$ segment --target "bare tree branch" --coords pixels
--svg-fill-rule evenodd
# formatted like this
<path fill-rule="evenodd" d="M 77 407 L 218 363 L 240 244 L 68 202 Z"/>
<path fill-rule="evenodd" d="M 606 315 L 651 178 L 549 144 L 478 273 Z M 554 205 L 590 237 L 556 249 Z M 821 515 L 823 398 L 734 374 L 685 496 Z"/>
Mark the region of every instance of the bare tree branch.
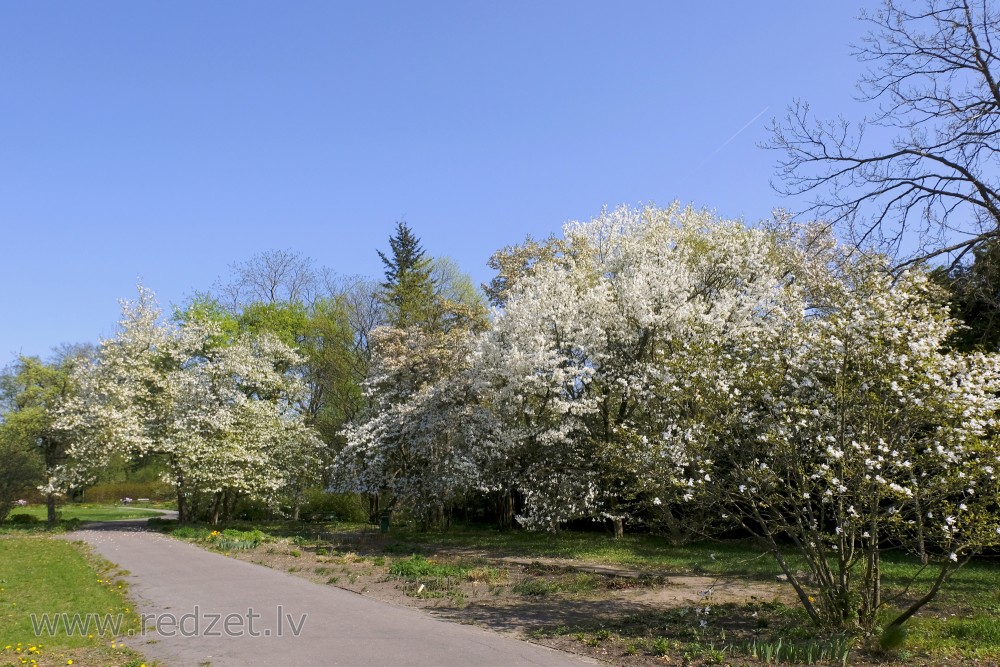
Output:
<path fill-rule="evenodd" d="M 973 3 L 968 0 L 886 0 L 878 11 L 860 16 L 871 27 L 854 52 L 870 68 L 859 82 L 860 101 L 873 107 L 868 117 L 856 124 L 845 120 L 815 121 L 806 102 L 793 102 L 784 119 L 771 125 L 772 137 L 765 147 L 783 153 L 777 164 L 776 190 L 783 195 L 809 199 L 801 214 L 813 215 L 841 229 L 851 240 L 897 254 L 903 266 L 942 255 L 967 256 L 968 251 L 1000 236 L 1000 60 L 993 49 L 993 38 L 1000 29 L 1000 15 L 989 2 Z"/>

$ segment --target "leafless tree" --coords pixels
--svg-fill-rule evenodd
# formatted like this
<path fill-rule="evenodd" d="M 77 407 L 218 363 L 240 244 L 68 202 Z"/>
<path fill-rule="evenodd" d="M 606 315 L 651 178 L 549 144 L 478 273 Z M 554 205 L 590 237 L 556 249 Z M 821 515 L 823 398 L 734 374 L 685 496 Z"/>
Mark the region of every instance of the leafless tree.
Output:
<path fill-rule="evenodd" d="M 384 306 L 381 297 L 381 288 L 377 280 L 360 276 L 344 276 L 327 271 L 323 276 L 323 289 L 327 295 L 342 299 L 346 307 L 348 319 L 354 335 L 356 350 L 368 353 L 370 333 L 376 328 L 387 323 Z"/>
<path fill-rule="evenodd" d="M 235 263 L 230 266 L 231 278 L 228 283 L 217 282 L 213 289 L 227 307 L 235 311 L 250 303 L 259 302 L 272 304 L 282 302 L 312 304 L 316 297 L 320 282 L 320 274 L 311 258 L 290 250 L 269 250 L 255 255 L 246 261 Z"/>
<path fill-rule="evenodd" d="M 825 220 L 846 232 L 852 240 L 896 253 L 902 265 L 943 255 L 956 264 L 971 251 L 1000 235 L 1000 62 L 992 40 L 1000 37 L 1000 14 L 989 0 L 886 0 L 879 10 L 860 16 L 870 29 L 855 50 L 855 55 L 869 67 L 859 84 L 861 99 L 873 108 L 868 117 L 855 125 L 846 120 L 816 121 L 806 102 L 794 102 L 783 121 L 773 123 L 771 140 L 764 146 L 781 152 L 775 188 L 782 194 L 809 198 L 805 213 Z"/>

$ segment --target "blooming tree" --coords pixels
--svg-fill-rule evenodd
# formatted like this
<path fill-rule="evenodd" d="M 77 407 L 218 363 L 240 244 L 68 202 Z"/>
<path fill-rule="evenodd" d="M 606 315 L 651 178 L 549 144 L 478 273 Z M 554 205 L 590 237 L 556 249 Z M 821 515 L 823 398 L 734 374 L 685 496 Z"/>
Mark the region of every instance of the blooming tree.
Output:
<path fill-rule="evenodd" d="M 158 457 L 164 460 L 178 492 L 178 507 L 182 520 L 187 517 L 187 501 L 194 492 L 212 497 L 211 520 L 217 521 L 223 509 L 241 495 L 274 502 L 279 492 L 290 485 L 317 484 L 322 466 L 323 445 L 294 408 L 303 389 L 300 379 L 287 371 L 299 362 L 296 353 L 273 337 L 245 335 L 221 346 L 218 328 L 207 322 L 192 322 L 180 328 L 163 325 L 153 293 L 141 287 L 138 301 L 122 303 L 123 315 L 117 336 L 103 342 L 95 363 L 78 367 L 75 377 L 80 387 L 79 395 L 65 404 L 58 424 L 72 434 L 73 443 L 68 451 L 74 463 L 72 474 L 85 479 L 115 452 L 128 457 Z"/>
<path fill-rule="evenodd" d="M 718 219 L 708 212 L 674 207 L 618 208 L 588 222 L 567 224 L 561 241 L 526 250 L 525 277 L 508 272 L 503 281 L 503 310 L 498 312 L 493 329 L 482 337 L 475 364 L 504 427 L 510 478 L 525 499 L 524 525 L 553 529 L 570 518 L 604 516 L 612 520 L 619 535 L 629 509 L 643 504 L 664 509 L 677 506 L 664 500 L 701 494 L 710 478 L 705 466 L 687 455 L 690 445 L 706 446 L 726 430 L 712 421 L 719 413 L 717 386 L 730 386 L 734 365 L 717 363 L 782 306 L 788 274 L 776 258 L 775 235 Z M 518 257 L 517 249 L 507 249 L 507 256 Z"/>
<path fill-rule="evenodd" d="M 489 447 L 492 414 L 474 399 L 467 377 L 466 359 L 475 328 L 482 325 L 480 309 L 449 305 L 451 328 L 441 329 L 381 327 L 372 334 L 373 371 L 364 388 L 370 407 L 364 417 L 343 430 L 347 444 L 336 458 L 334 469 L 334 489 L 363 493 L 374 499 L 386 498 L 382 508 L 372 507 L 373 513 L 406 507 L 413 511 L 425 528 L 446 521 L 446 508 L 476 486 L 480 477 L 473 448 Z"/>

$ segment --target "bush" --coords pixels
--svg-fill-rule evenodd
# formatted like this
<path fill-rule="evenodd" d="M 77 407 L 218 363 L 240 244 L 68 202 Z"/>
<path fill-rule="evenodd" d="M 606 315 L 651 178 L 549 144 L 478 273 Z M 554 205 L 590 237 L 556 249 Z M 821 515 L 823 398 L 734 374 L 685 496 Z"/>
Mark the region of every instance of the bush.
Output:
<path fill-rule="evenodd" d="M 207 527 L 199 526 L 177 525 L 176 522 L 170 522 L 171 526 L 162 526 L 168 530 L 172 526 L 177 526 L 170 533 L 175 537 L 187 539 L 204 539 L 208 538 L 210 531 Z"/>
<path fill-rule="evenodd" d="M 221 535 L 225 538 L 252 543 L 255 546 L 263 542 L 272 541 L 270 536 L 257 529 L 245 531 L 230 528 L 222 531 Z"/>
<path fill-rule="evenodd" d="M 25 525 L 36 524 L 40 523 L 41 521 L 38 517 L 28 514 L 12 514 L 8 517 L 8 521 L 13 524 Z"/>
<path fill-rule="evenodd" d="M 328 493 L 320 489 L 316 489 L 307 493 L 307 497 L 300 510 L 300 516 L 304 517 L 317 516 L 334 516 L 340 521 L 361 523 L 368 520 L 368 511 L 360 496 L 356 494 L 346 493 Z"/>

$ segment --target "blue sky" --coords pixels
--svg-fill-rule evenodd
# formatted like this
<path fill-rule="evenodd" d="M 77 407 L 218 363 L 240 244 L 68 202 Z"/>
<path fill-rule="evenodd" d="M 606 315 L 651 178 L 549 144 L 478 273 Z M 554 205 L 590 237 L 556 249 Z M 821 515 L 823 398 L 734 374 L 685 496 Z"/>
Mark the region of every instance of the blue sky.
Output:
<path fill-rule="evenodd" d="M 45 355 L 58 343 L 93 341 L 113 334 L 120 297 L 131 297 L 138 277 L 168 305 L 209 287 L 231 264 L 268 249 L 291 249 L 345 274 L 381 275 L 376 248 L 384 248 L 397 220 L 406 219 L 432 255 L 449 255 L 478 282 L 490 279 L 486 258 L 501 246 L 557 231 L 566 220 L 591 218 L 605 205 L 686 202 L 751 221 L 767 217 L 774 206 L 796 207 L 769 188 L 775 156 L 756 147 L 767 138 L 766 125 L 795 98 L 807 99 L 821 116 L 860 115 L 853 85 L 862 67 L 851 58 L 849 43 L 861 37 L 860 4 L 782 1 L 756 3 L 639 1 L 373 2 L 52 2 L 9 0 L 0 4 L 0 311 L 0 366 L 19 353 Z"/>

